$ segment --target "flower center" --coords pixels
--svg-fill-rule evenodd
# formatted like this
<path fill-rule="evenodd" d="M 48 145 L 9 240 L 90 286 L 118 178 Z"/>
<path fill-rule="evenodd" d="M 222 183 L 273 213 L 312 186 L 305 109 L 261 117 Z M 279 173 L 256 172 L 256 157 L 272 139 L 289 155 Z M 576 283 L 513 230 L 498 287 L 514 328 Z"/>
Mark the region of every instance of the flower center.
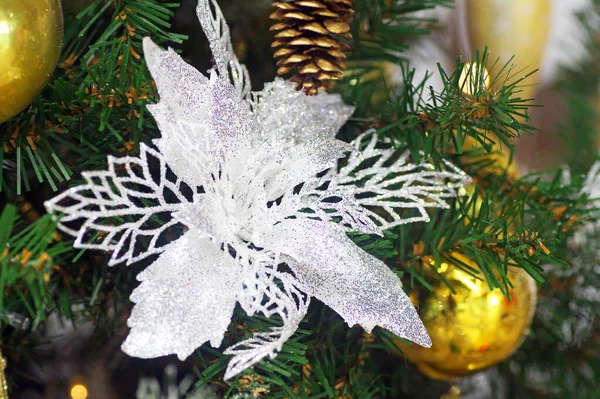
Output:
<path fill-rule="evenodd" d="M 228 197 L 222 202 L 221 207 L 221 211 L 223 215 L 223 221 L 225 222 L 226 228 L 230 234 L 243 239 L 245 238 L 239 236 L 245 226 L 243 225 L 247 223 L 248 216 L 243 214 L 239 208 L 238 204 L 236 202 L 234 198 Z"/>

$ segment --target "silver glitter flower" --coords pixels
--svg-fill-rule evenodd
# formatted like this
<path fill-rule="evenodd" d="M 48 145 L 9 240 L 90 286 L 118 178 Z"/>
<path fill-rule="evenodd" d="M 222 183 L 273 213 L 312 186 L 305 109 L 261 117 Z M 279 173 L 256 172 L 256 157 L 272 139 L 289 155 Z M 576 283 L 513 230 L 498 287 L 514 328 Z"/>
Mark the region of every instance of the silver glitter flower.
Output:
<path fill-rule="evenodd" d="M 236 59 L 229 40 L 229 30 L 214 0 L 199 0 L 198 16 L 210 43 L 216 65 L 207 77 L 188 65 L 172 50 L 164 51 L 145 38 L 143 52 L 160 92 L 161 102 L 148 107 L 159 125 L 162 137 L 154 142 L 158 151 L 141 144 L 139 157 L 108 158 L 108 170 L 83 173 L 86 184 L 74 187 L 46 203 L 48 211 L 62 214 L 60 229 L 75 236 L 75 247 L 112 251 L 110 266 L 126 260 L 127 265 L 157 253 L 161 256 L 138 276 L 141 284 L 130 297 L 136 303 L 128 323 L 131 329 L 122 349 L 130 355 L 145 358 L 176 354 L 183 360 L 206 341 L 218 348 L 238 302 L 247 314 L 280 315 L 284 325 L 261 333 L 224 351 L 233 356 L 226 373 L 228 379 L 267 356 L 273 356 L 294 333 L 306 313 L 311 296 L 317 298 L 338 312 L 350 326 L 359 324 L 369 332 L 377 325 L 426 347 L 432 344 L 397 275 L 379 260 L 356 246 L 345 233 L 351 231 L 383 235 L 383 230 L 405 223 L 428 220 L 427 207 L 448 207 L 443 198 L 455 195 L 455 189 L 467 181 L 465 174 L 447 162 L 439 171 L 430 163 L 408 164 L 409 154 L 397 151 L 391 142 L 379 141 L 373 132 L 367 132 L 350 144 L 335 139 L 335 135 L 354 110 L 342 102 L 339 95 L 320 94 L 310 98 L 294 91 L 290 83 L 279 79 L 266 85 L 263 91 L 251 94 L 247 71 Z M 184 224 L 188 231 L 176 241 L 166 233 L 173 224 Z M 168 223 L 156 223 L 165 215 L 171 216 Z"/>

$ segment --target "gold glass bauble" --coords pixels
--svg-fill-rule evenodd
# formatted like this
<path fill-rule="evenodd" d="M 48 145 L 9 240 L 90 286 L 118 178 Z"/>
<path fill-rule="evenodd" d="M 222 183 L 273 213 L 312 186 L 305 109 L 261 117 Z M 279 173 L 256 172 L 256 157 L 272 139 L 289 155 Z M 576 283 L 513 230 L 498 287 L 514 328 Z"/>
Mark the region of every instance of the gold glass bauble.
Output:
<path fill-rule="evenodd" d="M 516 160 L 512 159 L 509 147 L 502 144 L 496 135 L 490 131 L 487 132 L 480 130 L 481 135 L 488 137 L 495 144 L 492 144 L 492 152 L 483 154 L 481 156 L 494 163 L 497 168 L 499 168 L 498 172 L 506 170 L 507 176 L 512 179 L 517 180 L 522 176 Z M 476 86 L 477 87 L 490 89 L 490 74 L 486 67 L 473 62 L 465 64 L 461 73 L 459 81 L 459 86 L 464 94 L 468 96 L 472 96 Z M 465 152 L 478 149 L 483 150 L 482 145 L 470 135 L 463 138 L 463 144 L 462 148 Z M 479 72 L 481 77 L 476 77 Z M 482 157 L 477 161 L 483 161 Z"/>
<path fill-rule="evenodd" d="M 515 352 L 524 340 L 535 310 L 536 296 L 535 281 L 522 269 L 511 269 L 508 274 L 513 286 L 510 292 L 510 301 L 499 289 L 491 290 L 482 274 L 477 278 L 459 268 L 454 264 L 442 263 L 437 271 L 450 285 L 455 293 L 436 276 L 431 272 L 425 278 L 434 288 L 430 291 L 424 287 L 416 287 L 410 296 L 432 340 L 432 348 L 426 348 L 398 341 L 397 343 L 408 360 L 416 364 L 420 371 L 431 378 L 441 380 L 452 380 L 474 373 L 505 359 Z M 459 254 L 453 253 L 451 257 L 477 270 L 481 270 L 474 262 Z"/>
<path fill-rule="evenodd" d="M 502 66 L 514 56 L 513 62 L 517 67 L 511 74 L 526 69 L 525 73 L 516 74 L 513 78 L 517 79 L 541 66 L 542 61 L 549 33 L 550 22 L 551 0 L 467 0 L 467 27 L 471 50 L 482 49 L 487 45 L 490 52 L 490 66 L 498 57 L 501 61 L 494 69 L 489 71 L 492 79 L 497 78 L 495 74 L 500 72 Z M 523 98 L 532 98 L 535 91 L 535 86 L 522 87 L 523 91 L 518 95 Z M 530 85 L 535 84 L 538 78 L 534 75 L 529 77 L 521 84 Z M 502 84 L 504 79 L 500 79 L 499 84 Z"/>
<path fill-rule="evenodd" d="M 478 150 L 482 151 L 481 157 L 477 160 L 480 162 L 485 159 L 491 163 L 493 162 L 499 173 L 506 171 L 507 177 L 514 180 L 517 180 L 521 178 L 522 174 L 518 164 L 515 159 L 511 159 L 510 149 L 505 145 L 501 144 L 495 135 L 491 132 L 487 132 L 493 139 L 495 143 L 492 146 L 492 153 L 483 153 L 483 149 L 482 145 L 476 141 L 473 137 L 469 136 L 464 137 L 463 142 L 463 151 L 465 152 Z M 464 161 L 469 162 L 466 158 Z"/>
<path fill-rule="evenodd" d="M 57 64 L 61 49 L 63 33 L 63 20 L 60 0 L 0 0 L 0 124 L 15 115 L 29 105 L 44 86 L 52 74 Z"/>
<path fill-rule="evenodd" d="M 8 388 L 6 379 L 5 374 L 6 364 L 6 360 L 2 357 L 2 353 L 0 351 L 0 399 L 8 399 Z"/>

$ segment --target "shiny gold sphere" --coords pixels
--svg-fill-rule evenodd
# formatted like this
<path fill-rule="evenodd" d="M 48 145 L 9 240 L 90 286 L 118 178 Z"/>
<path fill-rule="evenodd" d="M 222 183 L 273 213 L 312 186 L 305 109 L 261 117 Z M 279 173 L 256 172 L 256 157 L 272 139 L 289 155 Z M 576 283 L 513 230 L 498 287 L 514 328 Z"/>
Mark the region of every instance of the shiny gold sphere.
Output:
<path fill-rule="evenodd" d="M 60 53 L 63 34 L 63 21 L 60 0 L 0 0 L 0 124 L 20 112 L 32 102 L 35 97 L 43 88 L 55 69 Z"/>
<path fill-rule="evenodd" d="M 472 51 L 476 49 L 482 50 L 487 44 L 490 52 L 490 66 L 497 58 L 501 59 L 498 66 L 490 71 L 492 80 L 498 78 L 497 74 L 508 61 L 514 56 L 513 62 L 518 67 L 510 74 L 515 76 L 510 81 L 520 78 L 527 73 L 515 73 L 523 69 L 531 72 L 541 66 L 551 26 L 551 10 L 552 2 L 548 0 L 467 0 L 467 29 Z M 522 84 L 526 85 L 518 95 L 523 98 L 531 98 L 535 92 L 535 83 L 539 80 L 539 76 L 534 75 L 527 78 Z"/>
<path fill-rule="evenodd" d="M 536 296 L 535 281 L 522 269 L 511 270 L 508 275 L 514 287 L 510 292 L 510 300 L 498 289 L 490 291 L 487 282 L 480 272 L 481 279 L 476 278 L 452 264 L 442 263 L 437 270 L 440 275 L 454 289 L 455 293 L 443 283 L 441 278 L 432 274 L 424 276 L 433 287 L 433 292 L 419 286 L 411 293 L 411 297 L 432 340 L 432 348 L 426 348 L 398 341 L 397 343 L 408 360 L 416 364 L 420 371 L 431 378 L 441 380 L 453 380 L 482 370 L 505 359 L 515 352 L 524 340 L 535 310 Z M 459 254 L 453 253 L 452 257 L 476 270 L 481 270 L 474 262 Z"/>

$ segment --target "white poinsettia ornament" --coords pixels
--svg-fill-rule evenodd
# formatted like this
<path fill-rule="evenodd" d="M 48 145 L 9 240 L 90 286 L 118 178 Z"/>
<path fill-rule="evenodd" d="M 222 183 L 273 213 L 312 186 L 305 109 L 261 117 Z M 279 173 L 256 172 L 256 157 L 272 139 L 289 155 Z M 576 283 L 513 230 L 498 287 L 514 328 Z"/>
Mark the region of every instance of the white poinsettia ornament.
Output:
<path fill-rule="evenodd" d="M 266 85 L 263 91 L 251 94 L 247 71 L 237 60 L 231 48 L 228 28 L 214 0 L 200 0 L 197 10 L 203 28 L 209 40 L 217 67 L 207 77 L 182 61 L 176 52 L 160 50 L 149 38 L 144 41 L 145 58 L 161 94 L 160 103 L 148 107 L 158 123 L 162 137 L 154 141 L 158 151 L 141 144 L 139 157 L 108 158 L 108 170 L 82 173 L 87 184 L 74 187 L 46 203 L 48 210 L 62 215 L 60 229 L 77 237 L 74 246 L 112 251 L 110 266 L 125 260 L 128 265 L 155 253 L 161 256 L 138 276 L 141 284 L 130 297 L 136 303 L 128 323 L 131 329 L 122 349 L 130 355 L 145 358 L 176 354 L 183 360 L 205 341 L 219 347 L 237 301 L 249 316 L 259 312 L 268 317 L 277 313 L 284 324 L 225 350 L 234 356 L 225 375 L 228 379 L 268 355 L 273 356 L 294 333 L 306 313 L 311 296 L 317 298 L 338 312 L 350 326 L 359 324 L 369 332 L 377 325 L 426 347 L 432 344 L 398 277 L 386 265 L 354 244 L 346 235 L 349 230 L 382 235 L 382 230 L 405 223 L 428 220 L 426 207 L 448 207 L 443 198 L 455 195 L 455 189 L 467 181 L 465 174 L 447 162 L 441 171 L 428 163 L 408 164 L 408 154 L 377 142 L 377 136 L 369 131 L 350 144 L 335 139 L 335 135 L 354 110 L 343 104 L 339 95 L 320 94 L 310 98 L 294 91 L 291 84 L 280 79 Z M 184 224 L 188 231 L 176 241 L 164 235 L 174 224 Z M 408 207 L 416 210 L 409 219 L 400 216 Z M 170 215 L 170 222 L 158 222 Z"/>

